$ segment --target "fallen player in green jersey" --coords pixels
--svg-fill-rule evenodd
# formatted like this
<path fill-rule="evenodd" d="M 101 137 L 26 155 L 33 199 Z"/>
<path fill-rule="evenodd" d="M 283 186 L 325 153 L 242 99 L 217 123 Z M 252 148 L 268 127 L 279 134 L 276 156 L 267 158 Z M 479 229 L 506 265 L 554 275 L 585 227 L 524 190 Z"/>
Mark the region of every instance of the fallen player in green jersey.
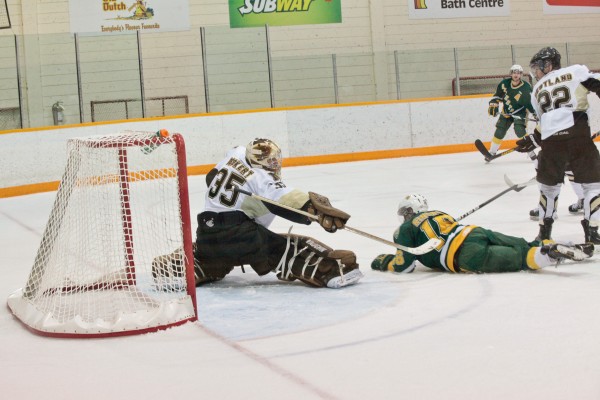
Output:
<path fill-rule="evenodd" d="M 426 254 L 417 256 L 399 250 L 394 254 L 381 254 L 372 261 L 371 268 L 375 270 L 397 272 L 413 272 L 417 260 L 425 266 L 437 270 L 457 273 L 466 272 L 475 273 L 498 272 L 512 272 L 524 270 L 535 270 L 556 264 L 565 259 L 580 261 L 592 256 L 595 247 L 591 244 L 570 245 L 551 242 L 543 243 L 536 241 L 528 242 L 522 238 L 507 235 L 473 225 L 461 225 L 451 216 L 441 211 L 429 211 L 427 200 L 420 194 L 411 194 L 403 197 L 398 207 L 398 216 L 404 220 L 394 234 L 394 242 L 404 246 L 416 247 L 434 237 L 441 239 L 440 245 L 434 250 Z"/>

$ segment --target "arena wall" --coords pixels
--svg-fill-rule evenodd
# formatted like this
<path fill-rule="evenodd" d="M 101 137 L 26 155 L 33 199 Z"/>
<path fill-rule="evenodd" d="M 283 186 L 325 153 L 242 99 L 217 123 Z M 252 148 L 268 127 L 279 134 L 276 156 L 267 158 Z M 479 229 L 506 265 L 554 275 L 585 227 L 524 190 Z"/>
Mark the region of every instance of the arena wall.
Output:
<path fill-rule="evenodd" d="M 66 145 L 69 138 L 113 133 L 129 130 L 156 131 L 163 128 L 183 135 L 186 143 L 187 161 L 190 173 L 204 173 L 224 156 L 225 152 L 233 146 L 246 144 L 255 137 L 268 137 L 280 144 L 289 165 L 295 165 L 378 158 L 394 156 L 443 153 L 453 151 L 476 151 L 472 144 L 475 139 L 489 140 L 493 134 L 495 119 L 487 117 L 488 96 L 467 96 L 442 99 L 423 99 L 416 101 L 396 101 L 282 109 L 259 110 L 248 112 L 203 114 L 172 118 L 162 118 L 77 125 L 50 128 L 0 132 L 0 198 L 55 189 L 63 171 L 66 161 Z M 593 131 L 600 129 L 600 99 L 592 95 L 590 99 L 590 123 Z M 389 152 L 402 149 L 427 149 L 414 152 Z M 514 139 L 512 129 L 506 139 Z"/>

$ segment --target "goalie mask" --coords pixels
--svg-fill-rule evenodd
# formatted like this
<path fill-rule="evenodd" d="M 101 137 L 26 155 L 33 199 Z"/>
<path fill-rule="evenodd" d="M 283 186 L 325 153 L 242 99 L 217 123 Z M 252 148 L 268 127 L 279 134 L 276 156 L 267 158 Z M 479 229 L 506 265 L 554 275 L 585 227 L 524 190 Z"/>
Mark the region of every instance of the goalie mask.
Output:
<path fill-rule="evenodd" d="M 272 173 L 275 179 L 279 180 L 280 178 L 282 162 L 282 157 L 281 150 L 277 144 L 269 139 L 261 138 L 256 138 L 246 146 L 246 159 L 252 167 L 263 169 Z"/>
<path fill-rule="evenodd" d="M 544 71 L 547 67 L 552 66 L 552 69 L 561 69 L 561 55 L 555 48 L 551 47 L 545 47 L 538 51 L 532 58 L 530 62 L 530 67 L 532 71 L 538 69 L 544 74 L 548 73 Z"/>
<path fill-rule="evenodd" d="M 423 196 L 419 194 L 409 194 L 402 198 L 399 204 L 397 213 L 401 223 L 411 219 L 414 214 L 426 211 L 428 210 L 428 206 L 427 199 Z"/>

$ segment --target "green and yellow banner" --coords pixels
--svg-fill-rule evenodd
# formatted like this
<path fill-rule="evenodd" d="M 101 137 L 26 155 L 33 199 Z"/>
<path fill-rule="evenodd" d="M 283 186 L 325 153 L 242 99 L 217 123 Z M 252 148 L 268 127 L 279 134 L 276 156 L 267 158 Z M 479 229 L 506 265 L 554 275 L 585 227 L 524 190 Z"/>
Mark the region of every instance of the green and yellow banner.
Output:
<path fill-rule="evenodd" d="M 236 28 L 255 27 L 267 25 L 271 26 L 282 26 L 312 24 L 342 23 L 341 0 L 229 0 L 230 28 Z"/>

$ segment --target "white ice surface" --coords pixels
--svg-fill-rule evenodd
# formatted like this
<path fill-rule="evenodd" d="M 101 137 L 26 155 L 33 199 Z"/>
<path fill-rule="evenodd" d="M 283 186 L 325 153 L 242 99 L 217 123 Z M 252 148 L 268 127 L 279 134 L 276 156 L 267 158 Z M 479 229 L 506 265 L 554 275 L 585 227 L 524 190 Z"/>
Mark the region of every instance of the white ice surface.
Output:
<path fill-rule="evenodd" d="M 595 259 L 534 272 L 476 275 L 455 275 L 433 272 L 420 265 L 413 274 L 395 274 L 370 271 L 370 261 L 380 253 L 392 253 L 395 249 L 345 231 L 329 234 L 314 224 L 310 226 L 295 225 L 293 232 L 312 236 L 333 247 L 355 251 L 365 277 L 358 285 L 339 290 L 313 289 L 297 283 L 280 283 L 271 276 L 260 278 L 247 268 L 245 274 L 238 268 L 223 281 L 197 289 L 200 321 L 154 334 L 118 338 L 82 340 L 45 338 L 30 333 L 13 317 L 7 307 L 0 308 L 0 392 L 5 399 L 178 399 L 188 398 L 221 399 L 600 399 L 600 263 Z M 479 152 L 290 168 L 283 169 L 286 184 L 327 195 L 336 206 L 352 214 L 349 225 L 390 240 L 398 223 L 395 213 L 399 196 L 415 191 L 428 197 L 430 207 L 459 216 L 505 189 L 504 172 L 516 182 L 526 181 L 534 175 L 532 164 L 523 155 L 515 153 L 486 165 Z M 54 192 L 0 200 L 0 291 L 5 297 L 25 284 L 54 198 Z M 519 193 L 511 192 L 466 218 L 464 222 L 531 239 L 538 233 L 537 223 L 530 221 L 527 212 L 537 204 L 538 191 L 534 185 Z M 567 208 L 576 198 L 567 184 L 560 199 L 558 219 L 554 227 L 555 239 L 582 241 L 581 216 L 568 215 Z M 202 209 L 205 177 L 190 178 L 192 215 Z M 271 229 L 286 232 L 291 223 L 278 217 Z"/>

